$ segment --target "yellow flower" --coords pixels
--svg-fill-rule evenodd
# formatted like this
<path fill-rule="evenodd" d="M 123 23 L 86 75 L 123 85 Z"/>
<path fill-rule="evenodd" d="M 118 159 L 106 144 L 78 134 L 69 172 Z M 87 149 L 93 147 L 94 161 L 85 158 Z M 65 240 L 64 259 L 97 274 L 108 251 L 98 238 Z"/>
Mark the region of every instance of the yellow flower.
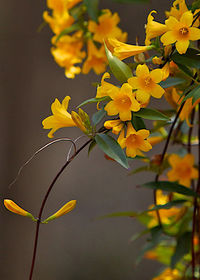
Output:
<path fill-rule="evenodd" d="M 126 44 L 117 40 L 118 39 L 112 38 L 108 38 L 108 41 L 113 48 L 114 46 L 114 55 L 118 57 L 121 61 L 122 60 L 129 57 L 142 53 L 149 50 L 153 48 L 153 46 L 141 46 Z"/>
<path fill-rule="evenodd" d="M 197 179 L 198 177 L 198 171 L 197 169 L 193 167 L 194 163 L 194 157 L 192 154 L 188 154 L 183 157 L 183 158 L 178 156 L 177 154 L 171 154 L 168 160 L 172 168 L 167 174 L 169 181 L 177 181 L 181 184 L 185 186 L 190 187 L 191 181 L 193 179 Z"/>
<path fill-rule="evenodd" d="M 93 33 L 94 33 L 93 40 L 97 41 L 98 42 L 103 43 L 103 39 L 104 40 L 109 37 L 113 37 L 119 39 L 124 36 L 121 30 L 117 25 L 119 23 L 120 19 L 117 13 L 112 14 L 109 9 L 104 9 L 102 14 L 98 19 L 98 23 L 97 23 L 93 21 L 89 21 L 88 28 L 89 31 Z"/>
<path fill-rule="evenodd" d="M 188 11 L 187 4 L 186 6 L 185 0 L 176 0 L 175 2 L 174 0 L 173 6 L 172 6 L 170 11 L 166 11 L 166 16 L 168 17 L 172 16 L 176 18 L 177 20 L 181 20 L 180 19 L 183 14 L 184 13 Z"/>
<path fill-rule="evenodd" d="M 163 209 L 159 210 L 159 214 L 162 222 L 164 224 L 171 224 L 173 218 L 177 217 L 178 215 L 182 213 L 182 209 L 177 207 L 172 207 L 169 209 Z M 156 199 L 157 205 L 163 205 L 169 202 L 170 202 L 169 196 L 164 194 L 163 193 L 160 189 L 156 193 Z M 152 218 L 148 224 L 148 227 L 151 228 L 157 225 L 158 224 L 158 220 L 156 211 L 152 211 L 147 214 L 152 217 Z M 152 205 L 148 208 L 150 209 L 156 206 L 154 205 Z"/>
<path fill-rule="evenodd" d="M 119 114 L 119 118 L 123 121 L 126 121 L 131 120 L 132 116 L 131 112 L 135 110 L 135 112 L 140 110 L 140 105 L 136 100 L 131 87 L 128 83 L 124 83 L 121 88 L 117 88 L 114 90 L 108 92 L 108 94 L 111 98 L 113 100 L 109 102 L 104 108 L 108 115 L 111 116 Z"/>
<path fill-rule="evenodd" d="M 151 136 L 153 137 L 149 137 L 148 140 L 149 142 L 152 146 L 157 144 L 161 142 L 165 139 L 163 136 Z"/>
<path fill-rule="evenodd" d="M 104 127 L 107 129 L 112 129 L 112 133 L 118 135 L 123 128 L 124 127 L 124 123 L 120 121 L 122 120 L 118 119 L 117 120 L 113 120 L 107 121 L 104 123 Z"/>
<path fill-rule="evenodd" d="M 62 208 L 52 215 L 43 221 L 43 223 L 47 223 L 52 220 L 62 216 L 66 214 L 74 209 L 76 205 L 76 200 L 72 200 L 70 201 L 63 206 Z"/>
<path fill-rule="evenodd" d="M 123 129 L 118 139 L 118 142 L 122 148 L 122 149 L 126 148 L 126 155 L 133 158 L 137 156 L 138 155 L 143 155 L 141 151 L 148 152 L 152 147 L 150 143 L 149 143 L 147 139 L 149 136 L 149 131 L 145 129 L 143 129 L 136 131 L 133 127 L 131 123 L 129 122 L 128 124 L 126 137 L 124 137 L 124 131 Z"/>
<path fill-rule="evenodd" d="M 190 40 L 195 41 L 200 39 L 200 29 L 193 27 L 192 26 L 193 18 L 193 14 L 189 11 L 185 12 L 181 17 L 179 22 L 175 17 L 170 16 L 165 22 L 166 25 L 169 31 L 166 32 L 161 38 L 161 42 L 165 45 L 169 45 L 175 43 L 176 43 L 176 47 L 177 51 L 181 54 L 184 54 L 187 50 L 189 46 Z"/>
<path fill-rule="evenodd" d="M 77 73 L 78 75 L 81 71 L 81 68 L 74 65 L 81 62 L 85 56 L 85 52 L 81 51 L 81 50 L 83 46 L 83 42 L 82 31 L 78 31 L 71 36 L 67 35 L 61 37 L 57 43 L 56 41 L 56 37 L 53 37 L 52 42 L 56 46 L 51 48 L 51 52 L 55 60 L 60 67 L 64 67 L 65 69 L 65 74 L 67 78 L 74 78 Z"/>
<path fill-rule="evenodd" d="M 159 23 L 155 21 L 154 22 L 154 17 L 151 15 L 154 13 L 158 13 L 154 10 L 152 11 L 151 11 L 148 17 L 146 27 L 146 36 L 145 45 L 150 45 L 151 43 L 151 39 L 155 38 L 161 35 L 167 31 L 168 29 L 166 25 Z"/>
<path fill-rule="evenodd" d="M 167 268 L 158 276 L 153 278 L 152 280 L 176 280 L 181 279 L 179 272 L 177 269 L 173 269 L 173 270 L 169 268 Z"/>
<path fill-rule="evenodd" d="M 47 118 L 43 120 L 42 124 L 44 129 L 51 129 L 51 130 L 48 135 L 49 138 L 52 138 L 54 133 L 59 129 L 63 127 L 71 127 L 76 126 L 76 125 L 72 119 L 71 115 L 67 112 L 69 100 L 72 99 L 68 96 L 66 96 L 62 102 L 62 105 L 57 98 L 55 100 L 53 104 L 52 102 L 51 108 L 53 115 L 48 117 Z"/>
<path fill-rule="evenodd" d="M 32 214 L 23 209 L 14 202 L 12 200 L 6 199 L 4 201 L 4 206 L 10 211 L 16 214 L 28 217 L 35 221 L 35 219 L 32 215 Z"/>
<path fill-rule="evenodd" d="M 70 9 L 77 4 L 83 0 L 47 0 L 47 6 L 48 8 L 53 10 L 53 13 L 57 13 L 60 14 L 69 9 Z"/>
<path fill-rule="evenodd" d="M 101 85 L 97 87 L 97 91 L 96 98 L 100 98 L 105 96 L 109 96 L 109 93 L 107 92 L 114 90 L 115 92 L 118 88 L 115 86 L 105 81 L 105 79 L 110 78 L 110 74 L 107 72 L 105 72 L 102 77 L 101 81 Z"/>
<path fill-rule="evenodd" d="M 136 76 L 138 77 L 133 77 L 128 79 L 128 83 L 130 84 L 133 89 L 137 89 L 136 94 L 136 98 L 139 102 L 144 103 L 148 102 L 149 99 L 151 95 L 156 98 L 161 98 L 165 91 L 164 90 L 158 83 L 160 83 L 163 79 L 163 72 L 161 69 L 157 69 L 153 70 L 150 72 L 146 64 L 142 65 L 138 65 L 136 69 Z"/>
<path fill-rule="evenodd" d="M 88 50 L 88 56 L 86 60 L 83 65 L 82 71 L 85 75 L 86 74 L 93 68 L 93 69 L 97 75 L 100 74 L 105 71 L 106 67 L 107 58 L 106 57 L 104 46 L 102 45 L 100 49 L 97 49 L 91 39 L 90 41 L 89 39 L 87 48 Z"/>

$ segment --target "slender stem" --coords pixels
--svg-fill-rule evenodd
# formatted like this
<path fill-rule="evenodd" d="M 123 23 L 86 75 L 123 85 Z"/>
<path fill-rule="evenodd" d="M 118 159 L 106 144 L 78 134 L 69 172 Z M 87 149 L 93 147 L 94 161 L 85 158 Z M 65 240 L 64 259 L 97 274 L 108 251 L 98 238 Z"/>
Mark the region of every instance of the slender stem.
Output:
<path fill-rule="evenodd" d="M 49 187 L 43 200 L 40 208 L 37 222 L 36 229 L 35 237 L 33 254 L 31 266 L 29 277 L 29 280 L 33 279 L 32 278 L 33 272 L 34 269 L 36 256 L 39 233 L 40 226 L 42 214 L 47 200 L 50 193 L 57 180 L 63 172 L 65 169 L 78 154 L 93 140 L 91 139 L 90 139 L 82 145 L 66 162 L 62 167 L 53 180 Z"/>
<path fill-rule="evenodd" d="M 187 149 L 188 153 L 191 153 L 191 141 L 193 129 L 193 126 L 195 114 L 195 109 L 193 109 L 191 115 L 191 125 L 189 129 L 188 136 L 188 144 Z"/>

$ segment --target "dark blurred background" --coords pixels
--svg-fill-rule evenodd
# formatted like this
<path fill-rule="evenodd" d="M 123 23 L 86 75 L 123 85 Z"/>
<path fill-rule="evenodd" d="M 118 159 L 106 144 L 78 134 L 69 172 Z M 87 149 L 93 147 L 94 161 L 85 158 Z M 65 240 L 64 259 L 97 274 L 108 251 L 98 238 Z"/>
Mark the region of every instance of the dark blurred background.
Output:
<path fill-rule="evenodd" d="M 14 179 L 20 166 L 39 148 L 50 141 L 47 137 L 48 131 L 42 129 L 41 121 L 51 114 L 50 106 L 56 97 L 61 101 L 66 95 L 71 95 L 70 110 L 85 99 L 95 97 L 95 88 L 90 84 L 101 79 L 92 73 L 88 75 L 79 75 L 73 80 L 66 79 L 63 71 L 54 61 L 50 53 L 52 33 L 47 25 L 39 34 L 37 30 L 42 22 L 42 14 L 46 6 L 45 1 L 37 1 L 23 0 L 19 1 L 1 0 L 0 20 L 1 48 L 0 54 L 1 80 L 1 146 L 1 204 L 2 224 L 0 232 L 1 236 L 1 257 L 0 280 L 24 280 L 28 278 L 32 255 L 35 225 L 31 220 L 9 213 L 3 206 L 3 198 L 11 198 L 17 203 L 37 216 L 42 199 L 51 181 L 66 159 L 66 155 L 70 145 L 66 143 L 57 143 L 38 155 L 24 170 L 16 184 L 9 190 L 8 185 Z M 77 206 L 73 212 L 55 221 L 41 227 L 35 271 L 33 279 L 40 280 L 80 280 L 112 280 L 151 279 L 159 267 L 153 262 L 144 260 L 139 266 L 135 266 L 135 259 L 144 242 L 144 238 L 131 244 L 130 237 L 143 228 L 134 219 L 126 218 L 98 219 L 98 217 L 109 213 L 121 211 L 142 211 L 152 202 L 152 192 L 147 190 L 135 188 L 138 184 L 152 178 L 152 174 L 141 174 L 133 176 L 128 176 L 128 171 L 113 162 L 105 160 L 102 152 L 95 148 L 88 159 L 86 150 L 81 153 L 66 170 L 56 184 L 48 200 L 43 217 L 47 217 L 59 209 L 63 204 L 72 199 L 77 199 Z M 148 14 L 153 8 L 159 12 L 157 19 L 164 19 L 164 10 L 169 9 L 171 1 L 154 0 L 147 4 L 128 4 L 124 5 L 107 0 L 100 0 L 101 7 L 110 9 L 114 12 L 118 12 L 121 18 L 120 27 L 129 34 L 128 42 L 134 44 L 137 34 L 142 45 L 144 41 L 144 26 Z M 78 137 L 80 133 L 76 128 L 65 128 L 56 133 L 56 137 L 64 136 L 74 138 Z M 131 161 L 131 168 L 137 167 L 138 161 Z M 88 112 L 94 111 L 94 105 L 87 106 Z"/>

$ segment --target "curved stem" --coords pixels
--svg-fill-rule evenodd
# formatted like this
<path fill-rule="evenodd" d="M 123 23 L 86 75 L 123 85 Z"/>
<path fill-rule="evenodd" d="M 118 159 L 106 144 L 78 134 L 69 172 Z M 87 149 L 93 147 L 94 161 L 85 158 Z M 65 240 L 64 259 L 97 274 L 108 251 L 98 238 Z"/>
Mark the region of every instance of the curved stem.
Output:
<path fill-rule="evenodd" d="M 93 140 L 91 139 L 90 139 L 82 145 L 77 151 L 75 149 L 75 152 L 65 163 L 55 177 L 49 187 L 43 200 L 40 208 L 37 222 L 36 229 L 35 237 L 33 254 L 31 266 L 29 277 L 29 280 L 33 279 L 32 278 L 33 272 L 34 269 L 36 256 L 39 233 L 40 226 L 42 214 L 47 200 L 51 191 L 57 180 L 63 172 L 65 169 L 78 154 Z"/>

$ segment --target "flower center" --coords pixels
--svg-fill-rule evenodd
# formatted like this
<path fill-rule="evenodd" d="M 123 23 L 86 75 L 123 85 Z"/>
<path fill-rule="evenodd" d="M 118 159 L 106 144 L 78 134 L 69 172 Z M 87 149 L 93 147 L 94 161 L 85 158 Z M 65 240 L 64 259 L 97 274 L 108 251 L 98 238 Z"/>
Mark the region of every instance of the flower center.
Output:
<path fill-rule="evenodd" d="M 138 148 L 140 146 L 143 139 L 138 135 L 134 134 L 132 134 L 128 136 L 126 140 L 126 146 L 128 146 L 134 148 Z"/>
<path fill-rule="evenodd" d="M 143 90 L 148 92 L 152 90 L 154 83 L 154 82 L 150 76 L 149 75 L 147 76 L 140 77 L 139 81 L 142 89 L 143 89 Z"/>
<path fill-rule="evenodd" d="M 188 35 L 189 31 L 190 30 L 186 27 L 183 27 L 179 29 L 179 32 L 181 36 L 185 36 Z"/>
<path fill-rule="evenodd" d="M 176 171 L 178 175 L 181 179 L 181 177 L 187 178 L 190 177 L 191 173 L 191 168 L 188 166 L 184 164 L 180 165 L 178 165 L 176 169 Z"/>
<path fill-rule="evenodd" d="M 131 101 L 129 97 L 127 95 L 123 95 L 119 97 L 115 100 L 117 106 L 119 109 L 120 110 L 124 110 L 122 111 L 126 110 L 129 110 L 131 105 Z"/>
<path fill-rule="evenodd" d="M 151 76 L 150 78 L 149 76 L 145 78 L 144 82 L 146 87 L 148 87 L 151 83 L 152 81 Z"/>

